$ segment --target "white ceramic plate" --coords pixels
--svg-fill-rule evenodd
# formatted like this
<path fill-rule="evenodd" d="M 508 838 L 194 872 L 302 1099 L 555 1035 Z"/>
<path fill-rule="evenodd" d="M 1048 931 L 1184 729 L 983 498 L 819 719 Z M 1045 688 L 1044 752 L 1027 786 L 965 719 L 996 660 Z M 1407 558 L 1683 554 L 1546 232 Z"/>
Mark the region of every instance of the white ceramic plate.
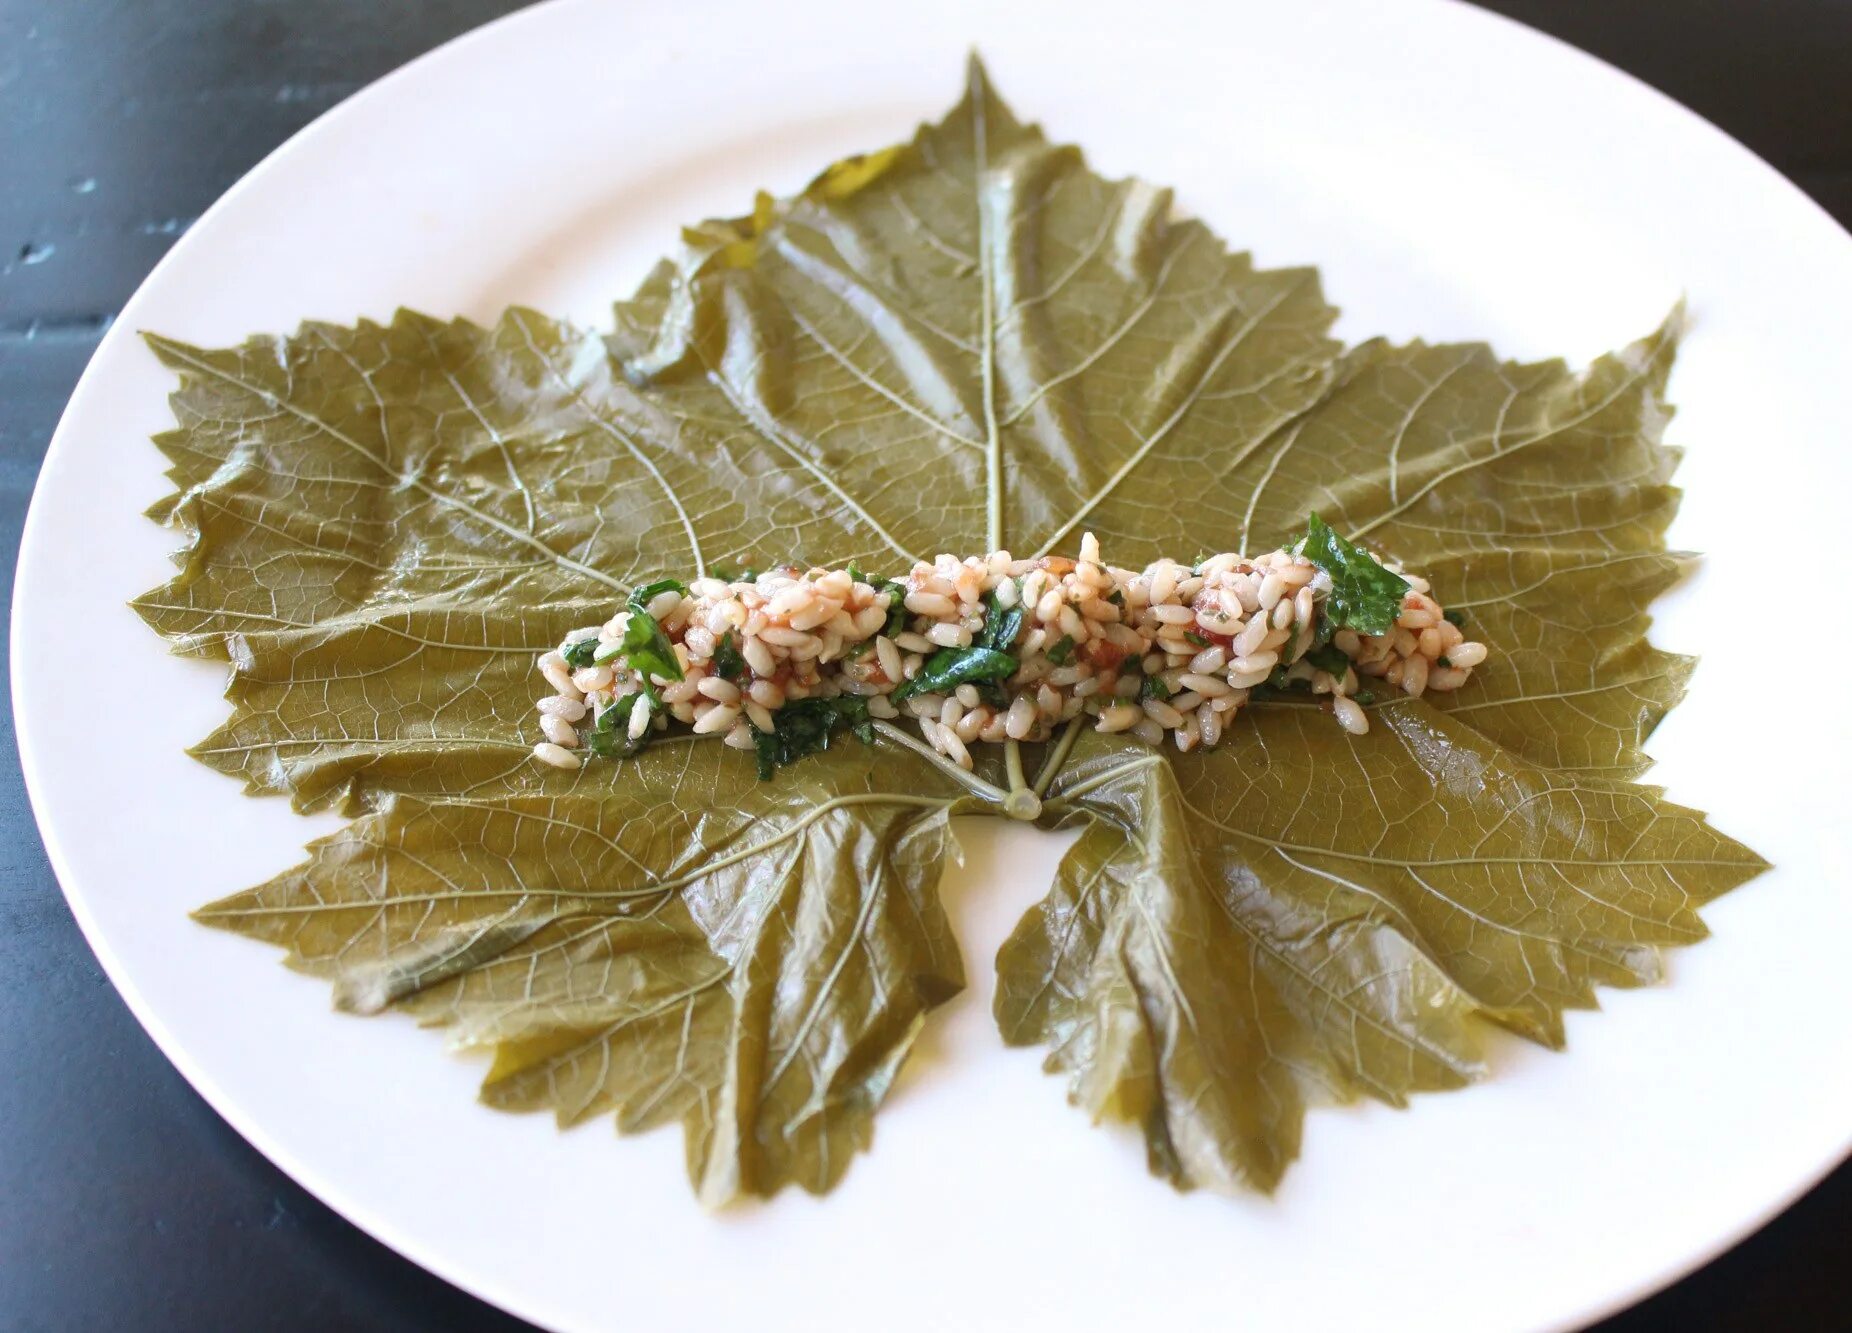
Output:
<path fill-rule="evenodd" d="M 1777 174 L 1709 126 L 1613 70 L 1521 28 L 1451 4 L 1019 4 L 850 5 L 561 1 L 504 20 L 426 57 L 341 106 L 264 162 L 176 245 L 102 344 L 54 440 L 26 528 L 14 622 L 15 696 L 23 761 L 51 857 L 89 939 L 142 1023 L 215 1108 L 306 1187 L 395 1248 L 489 1300 L 557 1328 L 1007 1328 L 1546 1327 L 1587 1320 L 1679 1275 L 1758 1223 L 1841 1159 L 1852 1131 L 1852 898 L 1846 893 L 1849 726 L 1830 690 L 1848 653 L 1835 513 L 1850 492 L 1852 242 Z M 285 972 L 270 949 L 189 924 L 187 908 L 271 875 L 330 824 L 251 799 L 181 754 L 220 717 L 214 670 L 168 657 L 123 602 L 163 578 L 172 538 L 136 515 L 165 489 L 148 434 L 167 425 L 166 378 L 134 336 L 144 327 L 209 345 L 318 318 L 384 317 L 399 303 L 487 320 L 515 300 L 596 323 L 688 219 L 738 208 L 760 184 L 789 189 L 836 155 L 898 139 L 951 102 L 974 42 L 1008 97 L 1107 170 L 1177 185 L 1180 200 L 1266 264 L 1319 263 L 1346 336 L 1492 337 L 1507 354 L 1589 356 L 1647 330 L 1686 292 L 1696 324 L 1674 382 L 1688 499 L 1673 538 L 1711 557 L 1662 611 L 1658 640 L 1705 656 L 1690 697 L 1657 738 L 1658 779 L 1780 867 L 1707 913 L 1716 938 L 1677 956 L 1670 987 L 1606 996 L 1606 1013 L 1571 1015 L 1567 1056 L 1506 1044 L 1489 1085 L 1395 1112 L 1376 1106 L 1313 1114 L 1303 1156 L 1275 1200 L 1180 1196 L 1149 1178 L 1130 1136 L 1088 1127 L 1029 1052 L 1004 1052 L 988 1021 L 990 955 L 1052 870 L 1051 847 L 1026 830 L 967 829 L 968 864 L 947 888 L 975 983 L 941 1018 L 841 1190 L 708 1217 L 691 1200 L 673 1133 L 630 1139 L 482 1110 L 471 1098 L 479 1070 L 406 1021 L 335 1017 L 321 984 Z M 99 739 L 98 682 L 114 681 L 107 739 Z"/>

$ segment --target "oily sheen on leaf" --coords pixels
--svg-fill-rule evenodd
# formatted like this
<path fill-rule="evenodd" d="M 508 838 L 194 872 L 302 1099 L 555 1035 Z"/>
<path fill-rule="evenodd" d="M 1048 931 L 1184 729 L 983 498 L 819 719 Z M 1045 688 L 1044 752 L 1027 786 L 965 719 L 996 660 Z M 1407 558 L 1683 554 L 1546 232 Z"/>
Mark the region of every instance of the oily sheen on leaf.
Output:
<path fill-rule="evenodd" d="M 1026 916 L 1000 953 L 996 1014 L 1007 1041 L 1050 1044 L 1049 1068 L 1069 1074 L 1071 1098 L 1091 1113 L 1141 1124 L 1153 1169 L 1181 1186 L 1272 1188 L 1297 1152 L 1306 1105 L 1369 1095 L 1399 1106 L 1413 1092 L 1455 1087 L 1481 1074 L 1482 1019 L 1559 1047 L 1563 1009 L 1592 1006 L 1596 983 L 1630 987 L 1659 979 L 1659 946 L 1691 943 L 1705 934 L 1696 909 L 1764 868 L 1758 857 L 1644 785 L 1564 775 L 1525 760 L 1423 702 L 1405 701 L 1376 709 L 1370 734 L 1352 738 L 1310 706 L 1265 709 L 1214 753 L 1164 758 L 1119 737 L 1087 737 L 1054 787 L 1055 808 L 1085 822 L 1048 898 Z"/>
<path fill-rule="evenodd" d="M 1213 753 L 1165 754 L 1095 734 L 1051 751 L 1045 823 L 1084 825 L 1052 889 L 999 956 L 998 1019 L 1011 1042 L 1046 1042 L 1081 1106 L 1142 1124 L 1154 1169 L 1181 1185 L 1271 1187 L 1297 1152 L 1306 1105 L 1367 1094 L 1391 1102 L 1476 1078 L 1487 1022 L 1557 1045 L 1564 1010 L 1657 975 L 1658 947 L 1699 938 L 1698 906 L 1761 868 L 1754 855 L 1640 785 L 1646 735 L 1681 695 L 1690 663 L 1647 644 L 1647 607 L 1683 566 L 1663 541 L 1677 502 L 1664 396 L 1680 320 L 1586 369 L 1503 363 L 1481 344 L 1339 347 L 1314 270 L 1258 268 L 1147 183 L 1108 180 L 1012 114 L 975 61 L 959 104 L 908 142 L 832 165 L 796 195 L 689 228 L 600 337 L 519 308 L 487 327 L 413 314 L 206 349 L 155 335 L 149 346 L 179 378 L 163 449 L 175 490 L 149 513 L 184 534 L 177 575 L 134 604 L 177 651 L 227 664 L 230 716 L 193 753 L 257 793 L 357 817 L 291 871 L 201 910 L 202 921 L 277 944 L 352 1011 L 404 1010 L 490 1057 L 484 1100 L 573 1122 L 608 1113 L 624 1131 L 682 1123 L 695 1188 L 709 1202 L 840 1180 L 925 1018 L 963 979 L 936 890 L 952 813 L 999 813 L 1012 769 L 987 745 L 966 775 L 890 724 L 870 747 L 848 738 L 757 781 L 753 755 L 683 733 L 570 774 L 533 762 L 534 657 L 657 578 L 795 561 L 895 574 L 939 552 L 1071 553 L 1091 530 L 1116 565 L 1293 541 L 1311 513 L 1428 578 L 1494 654 L 1456 699 L 1382 702 L 1369 735 L 1351 739 L 1307 699 L 1254 704 Z"/>
<path fill-rule="evenodd" d="M 1269 535 L 1315 507 L 1336 527 L 1420 570 L 1466 619 L 1469 637 L 1496 645 L 1498 668 L 1475 676 L 1471 688 L 1441 703 L 1505 747 L 1553 768 L 1609 777 L 1635 776 L 1650 765 L 1642 742 L 1682 693 L 1693 662 L 1647 643 L 1648 605 L 1680 576 L 1687 558 L 1666 549 L 1664 536 L 1680 494 L 1670 481 L 1679 455 L 1660 441 L 1671 412 L 1663 397 L 1683 317 L 1676 310 L 1660 329 L 1578 374 L 1556 361 L 1531 365 L 1501 362 L 1484 345 L 1364 345 L 1346 357 L 1325 400 L 1280 435 L 1264 479 L 1255 484 L 1255 530 Z"/>
<path fill-rule="evenodd" d="M 1136 180 L 1108 181 L 1090 171 L 1076 148 L 1054 145 L 1011 113 L 974 62 L 964 101 L 905 145 L 827 170 L 798 196 L 689 231 L 682 256 L 657 268 L 635 299 L 618 305 L 613 348 L 632 377 L 690 416 L 744 416 L 772 446 L 842 484 L 895 547 L 888 558 L 1008 548 L 1020 556 L 1072 550 L 1089 527 L 1125 563 L 1189 555 L 1184 543 L 1230 538 L 1246 492 L 1231 483 L 1239 458 L 1319 397 L 1340 349 L 1325 333 L 1334 316 L 1311 269 L 1258 270 L 1199 222 L 1173 217 L 1171 193 Z M 800 547 L 802 559 L 839 558 L 839 552 Z"/>
<path fill-rule="evenodd" d="M 483 1099 L 505 1110 L 551 1110 L 563 1126 L 609 1112 L 626 1133 L 677 1121 L 684 1126 L 690 1176 L 706 1203 L 798 1184 L 817 1193 L 830 1188 L 872 1136 L 872 1121 L 928 1011 L 963 987 L 962 967 L 936 892 L 958 791 L 917 755 L 854 746 L 828 766 L 793 769 L 777 784 L 740 781 L 742 756 L 710 740 L 683 737 L 660 742 L 618 782 L 595 768 L 543 788 L 468 801 L 397 796 L 311 849 L 310 860 L 264 884 L 201 909 L 198 919 L 284 946 L 291 966 L 332 981 L 339 1007 L 369 1014 L 393 1005 L 449 1032 L 455 1047 L 492 1053 Z"/>

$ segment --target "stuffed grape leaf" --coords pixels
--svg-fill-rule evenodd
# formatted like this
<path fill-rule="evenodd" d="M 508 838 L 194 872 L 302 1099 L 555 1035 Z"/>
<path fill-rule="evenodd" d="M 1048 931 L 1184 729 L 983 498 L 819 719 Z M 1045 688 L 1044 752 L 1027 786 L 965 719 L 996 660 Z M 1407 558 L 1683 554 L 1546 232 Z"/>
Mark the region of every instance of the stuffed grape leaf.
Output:
<path fill-rule="evenodd" d="M 1044 825 L 1084 825 L 1051 890 L 999 956 L 998 1018 L 1008 1041 L 1046 1042 L 1081 1106 L 1142 1124 L 1154 1168 L 1180 1185 L 1271 1187 L 1296 1151 L 1305 1106 L 1366 1093 L 1391 1102 L 1474 1078 L 1487 1021 L 1557 1045 L 1563 1010 L 1656 975 L 1658 947 L 1699 938 L 1698 906 L 1757 872 L 1760 859 L 1641 784 L 1644 737 L 1680 696 L 1690 664 L 1646 643 L 1647 607 L 1682 567 L 1662 539 L 1677 502 L 1663 430 L 1678 321 L 1586 370 L 1501 363 L 1483 345 L 1340 348 L 1312 270 L 1259 270 L 1141 181 L 1107 181 L 1008 111 L 975 61 L 963 100 L 909 143 L 835 164 L 797 195 L 692 228 L 599 337 L 518 308 L 487 328 L 402 312 L 388 324 L 323 325 L 218 351 L 149 338 L 179 380 L 165 451 L 176 491 L 150 512 L 188 535 L 177 576 L 135 604 L 178 651 L 229 663 L 231 716 L 193 752 L 255 793 L 355 816 L 294 870 L 200 910 L 202 921 L 276 943 L 351 1011 L 405 1010 L 491 1058 L 482 1096 L 497 1107 L 684 1127 L 691 1176 L 705 1202 L 840 1180 L 927 1015 L 964 976 L 936 891 L 953 813 L 1003 813 L 1007 777 L 994 753 L 966 775 L 890 724 L 755 780 L 753 756 L 686 735 L 567 774 L 530 761 L 535 656 L 655 577 L 792 560 L 887 569 L 942 551 L 1058 552 L 1094 531 L 1115 563 L 1281 544 L 1312 512 L 1427 576 L 1498 654 L 1458 699 L 1385 703 L 1360 739 L 1291 700 L 1248 709 L 1217 751 L 1175 757 L 1095 734 L 1039 755 Z"/>

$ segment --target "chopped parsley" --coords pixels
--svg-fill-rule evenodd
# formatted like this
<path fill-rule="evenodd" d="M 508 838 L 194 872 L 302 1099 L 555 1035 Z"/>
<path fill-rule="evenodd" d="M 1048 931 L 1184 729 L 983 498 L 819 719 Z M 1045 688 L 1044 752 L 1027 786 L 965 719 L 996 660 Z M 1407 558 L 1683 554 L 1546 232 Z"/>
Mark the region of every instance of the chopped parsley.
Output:
<path fill-rule="evenodd" d="M 1166 700 L 1171 697 L 1172 692 L 1161 677 L 1153 675 L 1145 677 L 1140 687 L 1139 698 L 1143 700 Z"/>
<path fill-rule="evenodd" d="M 658 622 L 647 610 L 648 601 L 665 591 L 686 592 L 686 585 L 675 579 L 664 579 L 633 590 L 626 606 L 630 614 L 622 641 L 622 652 L 634 670 L 666 680 L 682 680 L 683 673 L 672 644 Z"/>
<path fill-rule="evenodd" d="M 646 685 L 644 690 L 623 696 L 600 714 L 594 726 L 585 733 L 586 748 L 593 754 L 603 758 L 620 758 L 634 755 L 648 744 L 652 733 L 647 728 L 635 742 L 629 738 L 628 727 L 633 711 L 641 700 L 649 698 L 652 708 L 661 711 L 660 697 L 653 686 Z"/>
<path fill-rule="evenodd" d="M 908 591 L 902 582 L 887 580 L 874 586 L 877 593 L 884 592 L 889 593 L 888 615 L 881 631 L 882 636 L 892 639 L 904 631 L 908 614 L 904 602 Z"/>
<path fill-rule="evenodd" d="M 853 580 L 870 585 L 878 596 L 884 592 L 889 596 L 887 618 L 877 635 L 891 639 L 904 630 L 907 614 L 904 603 L 907 590 L 903 583 L 876 575 L 867 575 L 852 563 L 848 569 Z M 874 651 L 874 635 L 853 646 L 846 655 L 851 660 L 859 659 Z"/>
<path fill-rule="evenodd" d="M 747 673 L 747 664 L 734 642 L 734 633 L 730 629 L 715 647 L 712 659 L 716 674 L 721 678 L 737 684 L 743 681 Z"/>
<path fill-rule="evenodd" d="M 1330 577 L 1333 586 L 1326 602 L 1326 616 L 1333 627 L 1348 627 L 1363 633 L 1380 634 L 1388 632 L 1394 624 L 1410 586 L 1406 580 L 1388 570 L 1370 554 L 1338 534 L 1315 513 L 1309 515 L 1307 532 L 1295 549 Z"/>
<path fill-rule="evenodd" d="M 1344 653 L 1333 645 L 1326 644 L 1309 649 L 1302 658 L 1316 668 L 1324 671 L 1337 680 L 1342 680 L 1351 666 L 1351 661 Z"/>
<path fill-rule="evenodd" d="M 1183 637 L 1189 642 L 1201 648 L 1207 648 L 1212 646 L 1212 641 L 1193 630 L 1183 632 Z"/>
<path fill-rule="evenodd" d="M 677 579 L 665 578 L 634 589 L 627 600 L 626 608 L 630 615 L 623 638 L 618 644 L 603 644 L 595 637 L 580 640 L 561 650 L 563 659 L 575 669 L 609 661 L 621 655 L 636 669 L 668 680 L 681 680 L 683 674 L 672 645 L 656 620 L 646 610 L 650 601 L 665 592 L 688 593 L 687 585 Z"/>
<path fill-rule="evenodd" d="M 778 769 L 808 755 L 828 749 L 835 735 L 846 728 L 865 744 L 873 744 L 875 735 L 866 700 L 855 696 L 844 696 L 832 699 L 814 698 L 790 701 L 773 712 L 774 729 L 770 731 L 753 730 L 759 780 L 770 780 Z"/>
<path fill-rule="evenodd" d="M 962 684 L 1003 680 L 1015 673 L 1019 663 L 1014 655 L 974 644 L 964 648 L 944 648 L 933 654 L 914 677 L 901 685 L 888 697 L 896 703 L 922 693 L 943 694 Z"/>
<path fill-rule="evenodd" d="M 1046 658 L 1058 666 L 1066 666 L 1070 664 L 1074 655 L 1075 641 L 1071 635 L 1063 635 L 1057 642 L 1046 650 Z"/>
<path fill-rule="evenodd" d="M 628 600 L 632 606 L 641 606 L 647 608 L 648 603 L 663 593 L 671 591 L 686 595 L 688 588 L 682 581 L 672 578 L 664 578 L 633 590 Z"/>
<path fill-rule="evenodd" d="M 1263 700 L 1294 692 L 1302 693 L 1309 690 L 1311 681 L 1305 678 L 1289 679 L 1291 665 L 1279 662 L 1272 670 L 1265 681 L 1252 689 L 1251 699 Z"/>
<path fill-rule="evenodd" d="M 985 598 L 986 613 L 984 628 L 975 641 L 978 646 L 1006 652 L 1015 645 L 1025 615 L 1018 599 L 1018 605 L 1005 609 L 1001 606 L 994 588 Z"/>

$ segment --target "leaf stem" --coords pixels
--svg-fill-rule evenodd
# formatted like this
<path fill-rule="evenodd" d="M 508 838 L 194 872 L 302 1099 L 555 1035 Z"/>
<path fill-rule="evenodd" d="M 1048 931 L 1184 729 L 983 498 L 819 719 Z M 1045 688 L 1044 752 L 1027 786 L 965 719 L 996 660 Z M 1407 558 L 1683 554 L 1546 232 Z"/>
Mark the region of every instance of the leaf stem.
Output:
<path fill-rule="evenodd" d="M 1066 761 L 1077 737 L 1083 718 L 1077 717 L 1070 721 L 1067 727 L 1055 744 L 1054 748 L 1045 759 L 1033 785 L 1034 794 L 1039 798 L 1045 796 L 1049 787 Z"/>
<path fill-rule="evenodd" d="M 1066 803 L 1108 784 L 1126 774 L 1163 762 L 1162 755 L 1154 753 L 1119 764 L 1082 781 L 1062 793 L 1060 800 Z"/>
<path fill-rule="evenodd" d="M 1030 790 L 1025 779 L 1019 742 L 1013 738 L 1006 741 L 1006 767 L 1010 784 L 1008 796 L 1004 803 L 1004 811 L 1010 817 L 1027 823 L 1038 818 L 1042 810 L 1042 803 L 1038 794 Z"/>
<path fill-rule="evenodd" d="M 982 345 L 980 350 L 986 437 L 986 473 L 988 497 L 988 541 L 990 551 L 1002 550 L 1004 543 L 1002 445 L 996 398 L 995 299 L 991 270 L 991 230 L 984 198 L 984 178 L 988 171 L 986 107 L 987 88 L 974 88 L 973 127 L 976 185 L 974 192 L 978 213 L 978 265 L 981 294 Z"/>
<path fill-rule="evenodd" d="M 951 762 L 888 721 L 878 720 L 873 723 L 877 732 L 888 739 L 913 751 L 929 761 L 973 792 L 996 804 L 1003 805 L 1007 803 L 1009 794 L 1002 789 Z"/>

